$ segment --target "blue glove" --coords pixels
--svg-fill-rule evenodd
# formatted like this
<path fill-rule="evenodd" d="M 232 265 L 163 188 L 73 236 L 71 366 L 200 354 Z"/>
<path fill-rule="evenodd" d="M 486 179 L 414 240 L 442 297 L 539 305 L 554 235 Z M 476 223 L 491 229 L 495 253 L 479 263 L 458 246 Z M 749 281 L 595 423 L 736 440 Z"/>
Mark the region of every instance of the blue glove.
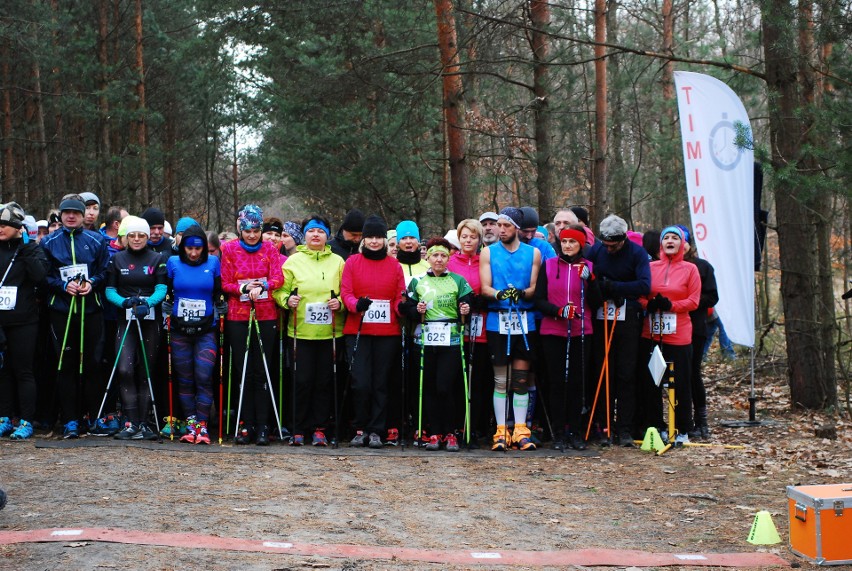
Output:
<path fill-rule="evenodd" d="M 148 315 L 150 311 L 150 308 L 147 302 L 142 299 L 139 304 L 135 305 L 133 309 L 135 314 L 137 318 L 141 319 Z"/>
<path fill-rule="evenodd" d="M 123 299 L 122 306 L 123 308 L 128 309 L 132 307 L 134 303 L 135 298 L 131 297 L 130 297 Z"/>

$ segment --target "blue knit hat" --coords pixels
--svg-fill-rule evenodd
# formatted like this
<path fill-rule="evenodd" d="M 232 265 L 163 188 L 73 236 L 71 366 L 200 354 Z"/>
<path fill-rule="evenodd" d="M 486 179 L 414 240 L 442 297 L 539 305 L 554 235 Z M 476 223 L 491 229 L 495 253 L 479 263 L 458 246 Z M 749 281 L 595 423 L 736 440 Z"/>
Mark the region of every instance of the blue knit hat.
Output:
<path fill-rule="evenodd" d="M 184 232 L 190 227 L 194 225 L 198 225 L 197 221 L 190 217 L 184 217 L 179 219 L 175 227 L 175 232 L 180 233 Z"/>
<path fill-rule="evenodd" d="M 239 230 L 243 231 L 251 229 L 261 229 L 263 224 L 263 216 L 261 208 L 259 206 L 252 204 L 247 204 L 239 211 L 237 220 Z"/>
<path fill-rule="evenodd" d="M 397 240 L 400 241 L 404 238 L 409 237 L 414 237 L 419 243 L 420 239 L 420 235 L 418 227 L 416 223 L 410 220 L 404 220 L 399 223 L 396 228 Z"/>
<path fill-rule="evenodd" d="M 661 244 L 663 239 L 666 234 L 671 233 L 675 234 L 680 237 L 682 241 L 685 241 L 684 231 L 678 226 L 668 226 L 661 231 L 660 236 L 660 242 Z"/>

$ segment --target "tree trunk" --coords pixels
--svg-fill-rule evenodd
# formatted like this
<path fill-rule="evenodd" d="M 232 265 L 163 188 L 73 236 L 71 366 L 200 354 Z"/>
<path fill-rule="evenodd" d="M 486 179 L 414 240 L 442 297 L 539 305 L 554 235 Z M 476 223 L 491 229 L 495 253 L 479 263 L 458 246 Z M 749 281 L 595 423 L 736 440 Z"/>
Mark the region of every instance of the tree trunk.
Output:
<path fill-rule="evenodd" d="M 175 157 L 174 157 L 176 142 L 176 119 L 174 110 L 175 106 L 174 102 L 171 98 L 168 102 L 164 119 L 163 168 L 163 181 L 165 197 L 165 212 L 167 220 L 175 220 L 175 202 L 174 198 L 175 190 Z"/>
<path fill-rule="evenodd" d="M 109 204 L 114 204 L 117 198 L 110 178 L 111 164 L 110 113 L 110 107 L 107 92 L 109 85 L 109 62 L 107 41 L 108 37 L 109 23 L 108 0 L 99 0 L 98 7 L 98 59 L 100 68 L 98 105 L 99 111 L 99 158 L 97 171 L 102 199 Z"/>
<path fill-rule="evenodd" d="M 811 179 L 822 175 L 817 171 L 809 171 L 814 162 L 807 156 L 802 156 L 807 137 L 807 114 L 797 75 L 797 63 L 804 54 L 796 53 L 795 29 L 796 13 L 788 0 L 764 0 L 761 5 L 765 66 L 770 105 L 769 113 L 770 135 L 773 168 L 782 175 L 774 177 L 781 272 L 781 293 L 784 311 L 789 380 L 792 406 L 819 409 L 837 404 L 837 392 L 835 371 L 834 310 L 829 249 L 828 192 L 811 192 L 815 186 Z"/>
<path fill-rule="evenodd" d="M 54 156 L 54 162 L 56 166 L 55 179 L 57 188 L 64 193 L 67 187 L 65 164 L 64 118 L 61 110 L 62 106 L 54 102 L 54 112 L 55 132 L 54 139 L 57 144 Z M 52 41 L 54 49 L 58 51 L 59 42 L 56 15 L 58 11 L 58 7 L 57 0 L 51 0 L 51 17 L 53 26 Z M 62 85 L 60 80 L 59 67 L 55 65 L 51 70 L 53 78 L 53 84 L 54 100 L 61 100 L 62 90 Z M 51 205 L 56 197 L 49 197 Z"/>
<path fill-rule="evenodd" d="M 595 142 L 593 150 L 593 172 L 592 195 L 590 214 L 590 219 L 599 220 L 599 216 L 608 211 L 608 196 L 606 184 L 607 176 L 606 154 L 607 150 L 607 119 L 608 115 L 607 94 L 607 72 L 606 49 L 603 44 L 607 42 L 607 0 L 595 0 L 595 78 L 596 82 L 595 93 Z"/>
<path fill-rule="evenodd" d="M 533 85 L 535 100 L 534 108 L 538 203 L 539 219 L 546 220 L 555 214 L 553 206 L 554 182 L 550 131 L 548 53 L 549 49 L 547 31 L 550 21 L 550 12 L 549 3 L 545 0 L 530 0 L 531 39 L 534 65 L 534 80 Z"/>
<path fill-rule="evenodd" d="M 140 165 L 140 187 L 142 204 L 146 207 L 152 204 L 149 185 L 147 161 L 147 142 L 145 84 L 145 77 L 143 51 L 143 19 L 142 0 L 135 0 L 135 29 L 136 47 L 135 54 L 136 58 L 137 88 L 137 141 L 139 149 Z"/>
<path fill-rule="evenodd" d="M 625 219 L 631 227 L 633 226 L 631 206 L 629 196 L 629 186 L 631 182 L 624 173 L 626 169 L 623 150 L 624 140 L 624 124 L 626 120 L 623 101 L 620 89 L 608 90 L 610 114 L 612 129 L 608 147 L 613 149 L 608 162 L 607 177 L 607 193 L 611 206 L 612 212 L 617 213 Z M 618 2 L 614 0 L 609 0 L 607 4 L 607 38 L 610 43 L 617 44 L 619 40 Z M 621 56 L 616 54 L 607 57 L 607 72 L 615 78 L 619 78 Z M 600 218 L 591 218 L 591 220 L 600 220 Z"/>
<path fill-rule="evenodd" d="M 33 100 L 35 115 L 38 163 L 38 174 L 36 178 L 36 186 L 31 193 L 30 208 L 35 207 L 42 208 L 46 207 L 46 199 L 51 193 L 49 158 L 48 157 L 42 93 L 40 63 L 35 59 L 32 66 L 33 84 Z"/>
<path fill-rule="evenodd" d="M 663 64 L 662 73 L 662 89 L 664 110 L 661 117 L 660 132 L 664 141 L 677 140 L 674 131 L 675 122 L 674 118 L 675 98 L 673 74 L 674 70 L 674 62 L 668 60 Z M 663 37 L 662 54 L 673 55 L 674 35 L 674 25 L 673 0 L 663 0 L 662 6 L 663 26 Z M 672 188 L 673 174 L 676 166 L 664 158 L 658 167 L 660 171 L 660 187 L 664 193 L 668 194 Z M 673 200 L 664 198 L 664 205 L 660 212 L 662 216 L 661 220 L 675 220 Z"/>
<path fill-rule="evenodd" d="M 3 95 L 3 137 L 4 141 L 3 158 L 3 191 L 1 199 L 5 201 L 11 200 L 15 193 L 16 186 L 13 142 L 12 121 L 11 90 L 12 90 L 11 75 L 9 59 L 10 58 L 9 41 L 4 41 L 2 45 L 2 59 Z"/>
<path fill-rule="evenodd" d="M 434 0 L 437 19 L 438 37 L 442 69 L 443 99 L 443 112 L 449 152 L 449 161 L 454 219 L 456 223 L 472 216 L 471 203 L 469 195 L 465 145 L 464 120 L 462 105 L 463 89 L 460 71 L 458 47 L 452 0 Z"/>

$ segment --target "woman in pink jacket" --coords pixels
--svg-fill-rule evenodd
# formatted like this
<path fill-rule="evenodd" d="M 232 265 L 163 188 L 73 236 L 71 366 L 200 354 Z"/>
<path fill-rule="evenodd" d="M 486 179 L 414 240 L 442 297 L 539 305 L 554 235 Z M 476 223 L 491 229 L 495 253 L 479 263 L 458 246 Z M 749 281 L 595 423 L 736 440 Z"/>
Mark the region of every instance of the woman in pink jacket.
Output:
<path fill-rule="evenodd" d="M 651 263 L 651 290 L 648 298 L 640 298 L 640 302 L 647 311 L 638 354 L 650 357 L 655 345 L 660 345 L 665 361 L 674 363 L 676 444 L 689 443 L 687 434 L 693 427 L 691 393 L 692 325 L 689 313 L 698 307 L 701 293 L 701 282 L 697 267 L 691 263 L 684 261 L 685 241 L 681 228 L 670 226 L 661 231 L 660 246 L 660 259 Z M 655 426 L 662 431 L 665 427 L 663 420 L 663 404 L 659 388 L 654 385 L 647 367 L 647 359 L 640 358 L 636 365 L 643 370 L 639 384 L 639 408 L 637 416 L 642 431 L 651 426 Z"/>
<path fill-rule="evenodd" d="M 261 241 L 263 220 L 262 211 L 258 206 L 249 204 L 243 207 L 238 214 L 239 239 L 222 244 L 221 270 L 222 288 L 228 299 L 226 331 L 233 360 L 233 378 L 241 379 L 246 357 L 240 425 L 235 444 L 248 444 L 255 441 L 258 446 L 269 445 L 269 429 L 272 389 L 268 383 L 256 332 L 248 330 L 251 308 L 254 307 L 268 365 L 274 370 L 278 333 L 278 309 L 270 293 L 284 284 L 280 253 L 271 241 Z M 250 342 L 248 353 L 245 346 L 248 338 Z"/>

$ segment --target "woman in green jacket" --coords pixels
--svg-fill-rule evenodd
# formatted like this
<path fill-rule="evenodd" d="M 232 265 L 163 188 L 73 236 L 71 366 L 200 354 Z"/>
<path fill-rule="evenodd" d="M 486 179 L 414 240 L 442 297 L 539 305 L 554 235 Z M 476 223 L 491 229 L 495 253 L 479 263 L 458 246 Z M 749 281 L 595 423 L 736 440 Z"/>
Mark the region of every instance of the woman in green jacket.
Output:
<path fill-rule="evenodd" d="M 344 263 L 344 259 L 333 253 L 327 244 L 330 234 L 330 224 L 324 217 L 313 216 L 304 221 L 303 226 L 305 244 L 299 246 L 283 265 L 284 286 L 273 293 L 276 303 L 290 310 L 288 321 L 288 334 L 293 343 L 289 348 L 295 385 L 295 401 L 293 405 L 295 416 L 291 445 L 302 446 L 306 435 L 311 430 L 313 446 L 328 446 L 325 432 L 332 410 L 334 391 L 333 367 L 334 339 L 342 337 L 345 310 L 339 298 L 341 280 Z"/>

